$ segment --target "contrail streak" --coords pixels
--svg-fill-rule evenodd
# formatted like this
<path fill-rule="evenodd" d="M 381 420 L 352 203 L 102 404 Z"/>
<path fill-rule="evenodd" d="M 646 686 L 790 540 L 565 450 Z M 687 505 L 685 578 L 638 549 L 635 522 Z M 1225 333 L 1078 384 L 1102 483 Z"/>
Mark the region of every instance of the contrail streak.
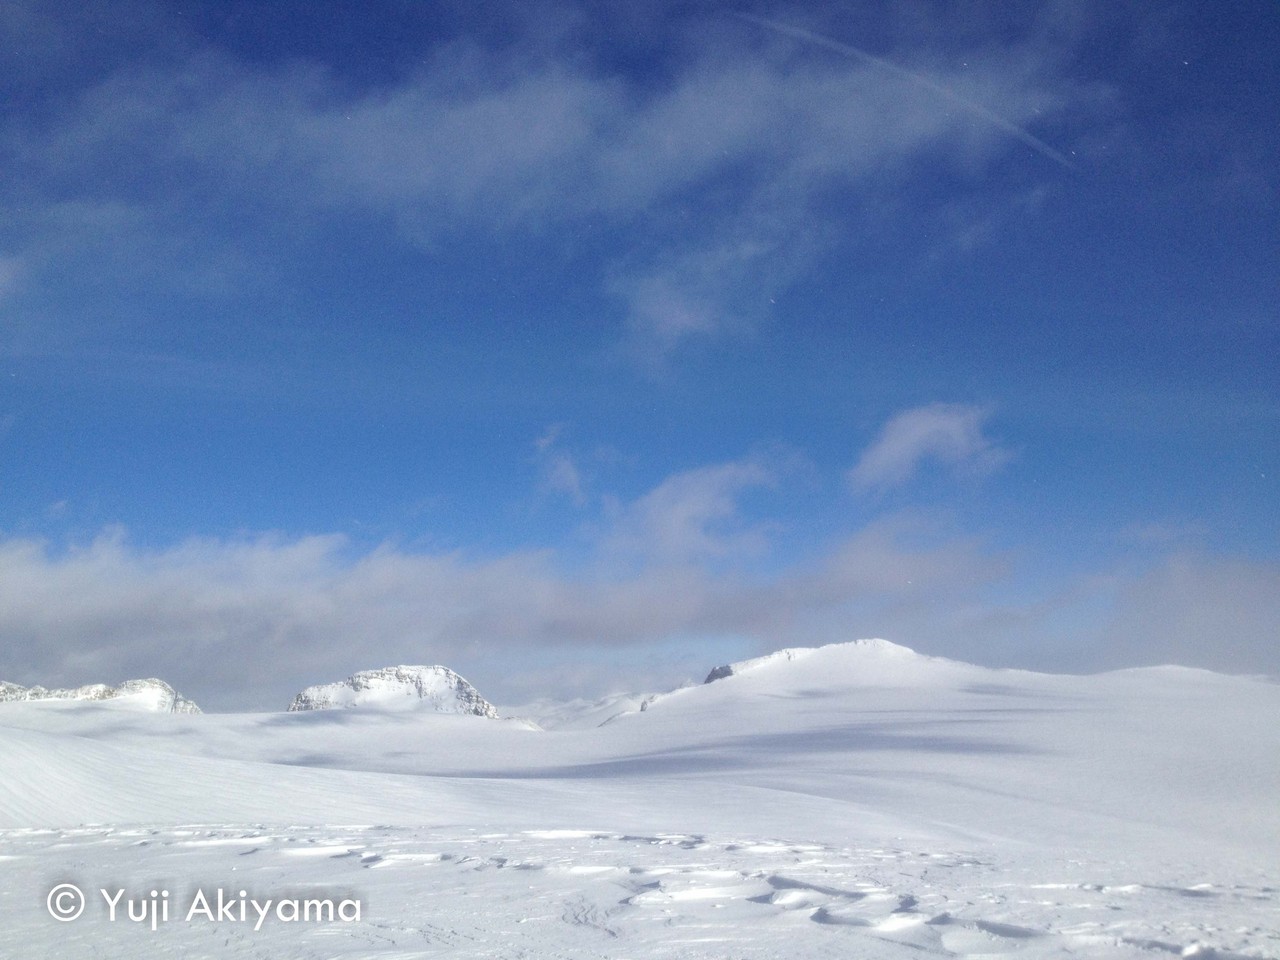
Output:
<path fill-rule="evenodd" d="M 1068 169 L 1074 169 L 1074 164 L 1063 154 L 1017 125 L 986 108 L 923 76 L 859 49 L 801 28 L 745 13 L 735 13 L 737 17 L 778 33 L 811 43 L 874 66 L 928 90 L 979 117 L 1048 158 Z"/>

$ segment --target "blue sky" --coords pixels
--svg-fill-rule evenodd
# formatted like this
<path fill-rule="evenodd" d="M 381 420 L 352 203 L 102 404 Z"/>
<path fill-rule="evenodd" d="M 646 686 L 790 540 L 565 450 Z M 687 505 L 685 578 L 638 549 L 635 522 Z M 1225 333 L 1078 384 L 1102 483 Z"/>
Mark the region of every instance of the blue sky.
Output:
<path fill-rule="evenodd" d="M 300 686 L 395 662 L 445 662 L 497 700 L 672 685 L 719 662 L 776 648 L 875 635 L 982 664 L 1079 671 L 1171 661 L 1239 672 L 1280 673 L 1280 320 L 1279 7 L 1274 3 L 560 4 L 14 2 L 1 11 L 0 239 L 0 678 L 55 686 L 157 673 L 210 708 L 277 707 Z"/>

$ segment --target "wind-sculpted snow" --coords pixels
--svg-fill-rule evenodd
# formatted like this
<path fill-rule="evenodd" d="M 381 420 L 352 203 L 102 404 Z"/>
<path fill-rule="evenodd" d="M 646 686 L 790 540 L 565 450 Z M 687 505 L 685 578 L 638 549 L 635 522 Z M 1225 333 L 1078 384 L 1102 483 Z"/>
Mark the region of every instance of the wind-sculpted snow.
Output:
<path fill-rule="evenodd" d="M 327 827 L 189 824 L 178 827 L 122 826 L 0 832 L 6 889 L 39 889 L 46 876 L 69 877 L 96 895 L 78 921 L 60 926 L 43 915 L 39 897 L 21 898 L 6 914 L 6 933 L 29 956 L 82 960 L 134 960 L 139 957 L 278 958 L 305 960 L 528 958 L 667 960 L 837 960 L 860 956 L 880 960 L 1162 960 L 1176 956 L 1216 960 L 1251 960 L 1277 956 L 1274 923 L 1280 892 L 1267 884 L 1175 868 L 1173 875 L 1113 860 L 1010 857 L 986 851 L 936 845 L 925 849 L 893 841 L 839 846 L 760 835 L 619 832 L 599 829 L 463 830 L 361 825 Z M 260 898 L 332 893 L 361 903 L 360 923 L 286 923 L 276 917 L 183 921 L 196 891 L 223 890 Z M 100 890 L 145 896 L 160 876 L 169 878 L 172 915 L 153 932 L 146 923 L 110 922 Z"/>
<path fill-rule="evenodd" d="M 366 706 L 385 708 L 421 708 L 443 713 L 458 713 L 494 718 L 498 716 L 496 708 L 481 696 L 471 684 L 452 670 L 442 666 L 400 666 L 359 672 L 341 682 L 308 687 L 296 696 L 289 707 L 290 712 Z"/>
<path fill-rule="evenodd" d="M 838 645 L 747 661 L 722 680 L 645 700 L 626 697 L 531 711 L 554 727 L 546 730 L 424 710 L 336 710 L 172 717 L 53 703 L 12 703 L 0 712 L 0 903 L 7 936 L 27 955 L 71 960 L 170 957 L 398 960 L 409 957 L 570 958 L 832 958 L 1158 960 L 1168 957 L 1280 960 L 1280 686 L 1268 681 L 1166 667 L 1082 677 L 988 669 L 925 656 L 882 642 Z M 158 929 L 109 921 L 101 895 L 75 923 L 57 924 L 44 911 L 48 884 L 130 891 L 170 890 L 176 903 L 204 887 L 268 898 L 316 890 L 363 901 L 359 922 L 320 925 L 169 922 Z"/>
<path fill-rule="evenodd" d="M 103 684 L 93 684 L 70 689 L 47 689 L 41 686 L 27 688 L 8 682 L 0 682 L 0 702 L 60 700 L 83 701 L 117 701 L 122 704 L 161 713 L 196 714 L 202 712 L 195 703 L 179 694 L 168 684 L 157 678 L 126 681 L 114 687 Z"/>

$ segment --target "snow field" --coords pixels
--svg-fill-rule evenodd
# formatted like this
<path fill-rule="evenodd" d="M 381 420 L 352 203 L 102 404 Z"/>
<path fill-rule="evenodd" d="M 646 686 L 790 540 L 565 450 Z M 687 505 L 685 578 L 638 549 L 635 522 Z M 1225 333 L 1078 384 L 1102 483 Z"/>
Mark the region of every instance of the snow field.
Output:
<path fill-rule="evenodd" d="M 1170 667 L 1073 678 L 986 669 L 923 657 L 881 641 L 758 658 L 715 682 L 659 696 L 543 706 L 537 724 L 365 708 L 297 713 L 187 716 L 146 714 L 108 704 L 12 703 L 0 707 L 0 923 L 23 957 L 111 958 L 610 958 L 1042 958 L 1280 958 L 1280 685 Z M 326 897 L 360 900 L 358 922 L 180 922 L 181 907 L 199 889 L 274 901 Z M 171 919 L 155 925 L 108 920 L 100 888 L 145 901 L 152 890 L 170 892 Z M 45 896 L 64 882 L 88 891 L 83 916 L 66 923 L 51 918 Z"/>
<path fill-rule="evenodd" d="M 770 958 L 775 957 L 1064 957 L 1148 958 L 1173 955 L 1229 958 L 1275 956 L 1280 936 L 1257 921 L 1277 910 L 1277 889 L 1186 876 L 1174 885 L 1106 863 L 1017 863 L 970 852 L 887 847 L 837 848 L 779 840 L 670 835 L 638 836 L 590 832 L 453 833 L 383 826 L 289 827 L 187 825 L 167 828 L 125 827 L 2 831 L 0 838 L 6 881 L 1 901 L 8 926 L 70 960 L 140 956 L 325 958 L 496 957 Z M 195 889 L 247 890 L 251 896 L 342 896 L 362 901 L 361 923 L 266 923 L 182 921 L 180 914 Z M 91 897 L 80 920 L 60 925 L 47 915 L 39 890 L 70 881 L 87 891 L 124 889 L 139 897 L 161 887 L 171 891 L 174 909 L 168 923 L 108 922 L 101 896 Z"/>

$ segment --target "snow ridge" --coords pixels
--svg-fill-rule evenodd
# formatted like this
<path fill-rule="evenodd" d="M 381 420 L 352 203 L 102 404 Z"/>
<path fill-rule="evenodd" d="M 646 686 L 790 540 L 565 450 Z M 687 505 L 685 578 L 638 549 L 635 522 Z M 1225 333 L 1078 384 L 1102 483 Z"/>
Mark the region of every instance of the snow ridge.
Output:
<path fill-rule="evenodd" d="M 289 708 L 291 712 L 367 706 L 402 709 L 406 708 L 498 718 L 498 710 L 480 695 L 476 688 L 455 672 L 444 666 L 401 665 L 359 672 L 340 682 L 310 686 L 295 696 Z"/>
<path fill-rule="evenodd" d="M 155 678 L 127 680 L 114 687 L 101 683 L 66 689 L 48 689 L 38 685 L 30 688 L 0 680 L 0 702 L 62 700 L 93 701 L 120 700 L 161 713 L 198 714 L 202 712 L 194 702 L 179 694 L 168 683 Z"/>

